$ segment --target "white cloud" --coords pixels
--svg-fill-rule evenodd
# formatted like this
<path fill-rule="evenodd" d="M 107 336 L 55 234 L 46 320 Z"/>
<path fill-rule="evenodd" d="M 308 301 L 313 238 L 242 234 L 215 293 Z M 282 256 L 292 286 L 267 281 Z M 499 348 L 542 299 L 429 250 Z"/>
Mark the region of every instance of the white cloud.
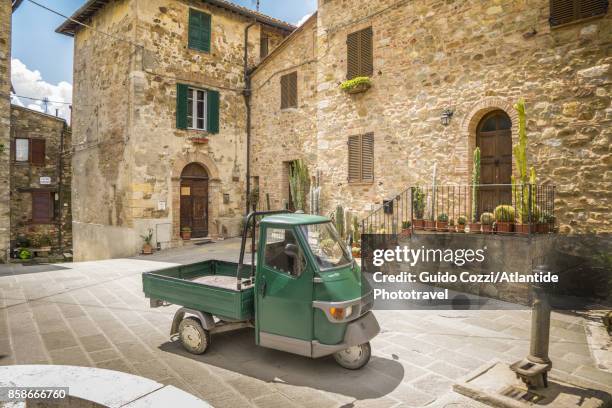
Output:
<path fill-rule="evenodd" d="M 298 27 L 305 23 L 314 13 L 309 13 L 305 15 L 295 24 L 298 26 Z"/>
<path fill-rule="evenodd" d="M 11 64 L 11 81 L 17 95 L 27 97 L 36 98 L 41 100 L 35 100 L 13 97 L 11 103 L 41 112 L 45 112 L 43 100 L 46 97 L 50 101 L 47 106 L 47 113 L 54 115 L 57 108 L 60 117 L 70 120 L 69 105 L 62 103 L 52 103 L 55 102 L 61 102 L 72 103 L 72 85 L 64 81 L 54 85 L 43 80 L 41 73 L 37 70 L 32 71 L 23 63 L 18 59 L 12 59 Z"/>

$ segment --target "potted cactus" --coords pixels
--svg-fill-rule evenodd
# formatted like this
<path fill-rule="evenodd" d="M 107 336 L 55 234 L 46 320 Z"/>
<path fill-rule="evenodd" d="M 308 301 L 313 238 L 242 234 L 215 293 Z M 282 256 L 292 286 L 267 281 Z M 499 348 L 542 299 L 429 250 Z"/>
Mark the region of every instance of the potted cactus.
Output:
<path fill-rule="evenodd" d="M 411 225 L 412 225 L 410 221 L 403 221 L 402 224 L 402 234 L 405 235 L 410 235 L 411 233 Z"/>
<path fill-rule="evenodd" d="M 488 212 L 484 212 L 483 214 L 482 212 L 480 219 L 483 234 L 484 233 L 490 233 L 494 230 L 493 229 L 492 227 L 495 220 L 495 217 L 493 213 Z"/>
<path fill-rule="evenodd" d="M 437 231 L 446 231 L 448 230 L 448 226 L 449 218 L 447 214 L 446 213 L 442 213 L 438 215 L 435 227 Z"/>
<path fill-rule="evenodd" d="M 457 222 L 456 231 L 461 233 L 465 232 L 465 230 L 467 222 L 467 218 L 463 215 L 462 215 L 457 218 Z"/>
<path fill-rule="evenodd" d="M 415 230 L 420 230 L 424 229 L 424 220 L 423 220 L 425 205 L 425 193 L 420 187 L 416 187 L 413 189 L 412 200 L 414 218 L 412 221 Z"/>
<path fill-rule="evenodd" d="M 500 205 L 495 208 L 494 212 L 495 216 L 495 231 L 502 233 L 506 233 L 513 232 L 513 228 L 515 219 L 515 212 L 514 208 L 510 205 Z"/>

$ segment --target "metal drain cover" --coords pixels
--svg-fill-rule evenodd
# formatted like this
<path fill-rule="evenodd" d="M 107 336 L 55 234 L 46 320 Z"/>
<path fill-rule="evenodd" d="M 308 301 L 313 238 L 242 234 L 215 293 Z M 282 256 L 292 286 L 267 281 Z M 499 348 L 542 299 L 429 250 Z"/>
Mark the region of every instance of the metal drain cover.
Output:
<path fill-rule="evenodd" d="M 520 402 L 526 402 L 535 404 L 543 400 L 545 398 L 540 395 L 526 389 L 516 386 L 508 386 L 499 393 L 504 396 Z"/>

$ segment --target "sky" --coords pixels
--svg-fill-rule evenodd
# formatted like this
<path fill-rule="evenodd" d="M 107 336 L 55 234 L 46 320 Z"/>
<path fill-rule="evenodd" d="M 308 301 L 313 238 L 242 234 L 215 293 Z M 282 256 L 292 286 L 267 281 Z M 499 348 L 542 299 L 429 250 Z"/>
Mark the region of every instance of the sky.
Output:
<path fill-rule="evenodd" d="M 24 0 L 20 7 L 13 13 L 12 40 L 12 82 L 17 95 L 42 99 L 46 97 L 49 101 L 62 103 L 47 103 L 47 112 L 53 114 L 57 108 L 60 116 L 67 118 L 72 94 L 72 75 L 73 41 L 71 37 L 55 33 L 55 30 L 65 19 L 39 7 L 28 0 Z M 260 0 L 260 12 L 297 25 L 302 22 L 315 11 L 317 0 Z M 87 0 L 36 0 L 36 2 L 44 5 L 64 15 L 71 15 Z M 22 98 L 13 98 L 13 103 L 44 112 L 44 102 Z M 255 0 L 229 0 L 239 5 L 251 8 L 255 8 Z"/>

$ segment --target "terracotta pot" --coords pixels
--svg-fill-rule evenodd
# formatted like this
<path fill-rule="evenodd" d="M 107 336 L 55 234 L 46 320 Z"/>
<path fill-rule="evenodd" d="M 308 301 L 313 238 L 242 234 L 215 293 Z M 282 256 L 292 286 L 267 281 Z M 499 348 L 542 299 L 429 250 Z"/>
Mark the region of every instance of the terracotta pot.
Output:
<path fill-rule="evenodd" d="M 424 220 L 422 219 L 413 219 L 413 223 L 414 229 L 419 230 L 425 229 L 424 228 Z"/>
<path fill-rule="evenodd" d="M 493 228 L 492 225 L 488 224 L 481 224 L 482 232 L 483 233 L 491 233 L 493 232 Z"/>
<path fill-rule="evenodd" d="M 515 223 L 514 226 L 514 230 L 516 233 L 523 234 L 535 233 L 536 228 L 536 224 L 523 224 Z"/>
<path fill-rule="evenodd" d="M 151 245 L 147 244 L 144 244 L 143 247 L 143 251 L 142 249 L 143 254 L 147 254 L 148 255 L 153 253 L 153 249 Z"/>
<path fill-rule="evenodd" d="M 406 236 L 410 236 L 412 232 L 412 229 L 410 228 L 404 228 L 406 229 L 402 229 L 402 235 Z"/>
<path fill-rule="evenodd" d="M 436 228 L 436 226 L 435 221 L 427 220 L 425 220 L 424 223 L 424 229 L 427 230 L 435 230 Z"/>
<path fill-rule="evenodd" d="M 448 229 L 448 222 L 438 221 L 436 221 L 436 230 L 441 231 L 447 231 Z"/>
<path fill-rule="evenodd" d="M 546 223 L 538 223 L 536 226 L 536 232 L 540 234 L 546 234 L 550 232 L 550 224 Z"/>
<path fill-rule="evenodd" d="M 496 222 L 496 231 L 500 233 L 508 233 L 513 232 L 514 228 L 514 224 L 509 222 Z"/>
<path fill-rule="evenodd" d="M 479 223 L 468 223 L 468 225 L 469 233 L 473 233 L 476 234 L 481 233 L 481 224 Z"/>
<path fill-rule="evenodd" d="M 455 229 L 456 232 L 461 233 L 465 233 L 466 224 L 458 224 Z"/>
<path fill-rule="evenodd" d="M 181 234 L 183 240 L 190 240 L 191 238 L 191 231 L 182 231 Z"/>

